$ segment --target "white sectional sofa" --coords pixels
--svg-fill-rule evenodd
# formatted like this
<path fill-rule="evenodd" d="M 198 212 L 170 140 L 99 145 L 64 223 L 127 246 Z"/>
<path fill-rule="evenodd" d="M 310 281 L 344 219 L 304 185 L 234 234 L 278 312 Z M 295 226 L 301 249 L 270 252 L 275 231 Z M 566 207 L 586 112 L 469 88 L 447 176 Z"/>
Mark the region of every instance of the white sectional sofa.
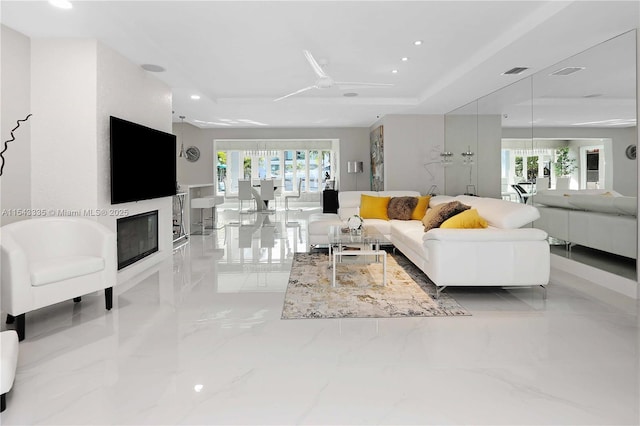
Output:
<path fill-rule="evenodd" d="M 540 217 L 536 207 L 502 200 L 461 195 L 456 197 L 436 196 L 431 198 L 430 207 L 445 202 L 457 200 L 478 210 L 479 215 L 489 223 L 488 229 L 435 229 L 425 232 L 421 220 L 396 220 L 364 219 L 365 226 L 373 226 L 389 238 L 392 243 L 433 281 L 439 292 L 449 286 L 545 286 L 549 283 L 550 255 L 546 232 L 526 226 Z M 374 196 L 420 196 L 416 191 L 386 191 L 378 192 L 347 191 L 339 193 L 339 214 L 321 214 L 311 215 L 309 221 L 309 241 L 311 245 L 328 244 L 328 226 L 344 224 L 347 218 L 359 212 L 360 195 L 364 194 Z"/>
<path fill-rule="evenodd" d="M 338 202 L 339 208 L 337 214 L 329 213 L 322 213 L 309 215 L 309 245 L 328 245 L 328 230 L 330 225 L 341 225 L 346 226 L 346 222 L 349 217 L 359 214 L 361 195 L 384 197 L 420 196 L 420 193 L 416 191 L 342 191 L 338 193 Z M 391 238 L 391 227 L 392 221 L 377 219 L 364 219 L 365 226 L 373 226 L 382 234 L 387 238 Z"/>
<path fill-rule="evenodd" d="M 576 244 L 635 259 L 637 258 L 637 198 L 620 195 L 614 191 L 600 190 L 544 190 L 538 192 L 534 197 L 534 202 L 540 213 L 540 218 L 533 223 L 535 227 L 545 230 L 550 236 L 564 241 L 568 244 Z"/>

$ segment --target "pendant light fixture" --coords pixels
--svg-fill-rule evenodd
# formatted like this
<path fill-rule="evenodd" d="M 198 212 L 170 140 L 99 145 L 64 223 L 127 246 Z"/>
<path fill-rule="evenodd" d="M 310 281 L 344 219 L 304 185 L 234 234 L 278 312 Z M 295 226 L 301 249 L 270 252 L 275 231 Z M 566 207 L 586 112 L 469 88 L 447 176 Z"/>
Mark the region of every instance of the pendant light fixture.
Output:
<path fill-rule="evenodd" d="M 181 138 L 180 136 L 181 141 L 180 150 L 178 156 L 181 158 L 185 156 L 184 143 L 184 122 L 185 116 L 182 116 L 182 115 L 178 117 L 181 119 Z"/>

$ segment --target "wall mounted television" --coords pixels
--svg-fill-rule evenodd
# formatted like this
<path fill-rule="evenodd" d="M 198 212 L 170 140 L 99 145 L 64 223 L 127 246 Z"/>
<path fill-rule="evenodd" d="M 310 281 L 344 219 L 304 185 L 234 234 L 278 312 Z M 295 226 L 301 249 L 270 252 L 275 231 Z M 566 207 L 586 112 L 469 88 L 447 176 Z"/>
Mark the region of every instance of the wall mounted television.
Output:
<path fill-rule="evenodd" d="M 110 116 L 110 162 L 111 184 L 111 203 L 116 204 L 176 195 L 176 135 L 154 129 L 119 118 Z"/>

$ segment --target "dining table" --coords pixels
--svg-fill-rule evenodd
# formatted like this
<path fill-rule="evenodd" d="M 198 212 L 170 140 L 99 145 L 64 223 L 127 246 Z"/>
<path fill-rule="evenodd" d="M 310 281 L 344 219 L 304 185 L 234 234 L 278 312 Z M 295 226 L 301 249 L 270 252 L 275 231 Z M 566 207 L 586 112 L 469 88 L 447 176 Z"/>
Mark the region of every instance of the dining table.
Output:
<path fill-rule="evenodd" d="M 269 200 L 263 200 L 260 194 L 260 184 L 252 184 L 251 190 L 254 198 L 256 201 L 256 211 L 261 212 L 267 212 L 272 213 L 276 210 L 269 210 L 268 207 Z M 277 191 L 282 185 L 274 185 L 274 191 Z"/>

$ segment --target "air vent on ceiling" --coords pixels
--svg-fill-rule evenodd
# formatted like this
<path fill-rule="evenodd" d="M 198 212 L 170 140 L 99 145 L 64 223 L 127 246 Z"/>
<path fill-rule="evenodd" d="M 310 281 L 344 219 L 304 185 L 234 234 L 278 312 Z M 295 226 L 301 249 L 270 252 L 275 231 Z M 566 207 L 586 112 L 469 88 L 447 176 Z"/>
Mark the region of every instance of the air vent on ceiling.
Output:
<path fill-rule="evenodd" d="M 502 73 L 502 75 L 517 75 L 522 73 L 528 69 L 528 67 L 515 67 L 511 69 Z"/>
<path fill-rule="evenodd" d="M 566 76 L 585 69 L 585 67 L 566 67 L 558 70 L 550 74 L 550 75 L 559 76 Z"/>
<path fill-rule="evenodd" d="M 166 70 L 163 67 L 155 64 L 142 64 L 141 67 L 145 70 L 151 72 L 163 72 Z"/>

